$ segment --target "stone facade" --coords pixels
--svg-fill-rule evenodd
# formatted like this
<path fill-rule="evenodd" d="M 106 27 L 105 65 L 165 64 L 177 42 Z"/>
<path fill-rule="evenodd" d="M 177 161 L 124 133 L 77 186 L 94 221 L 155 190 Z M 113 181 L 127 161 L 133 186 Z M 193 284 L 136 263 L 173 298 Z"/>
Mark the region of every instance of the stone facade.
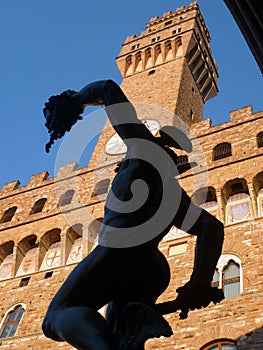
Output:
<path fill-rule="evenodd" d="M 217 94 L 217 68 L 209 46 L 209 33 L 196 3 L 192 3 L 186 8 L 181 8 L 150 20 L 141 36 L 131 36 L 127 38 L 117 59 L 117 64 L 123 76 L 122 88 L 135 104 L 142 119 L 157 119 L 160 125 L 180 123 L 173 115 L 180 115 L 183 127 L 187 130 L 195 148 L 189 156 L 190 161 L 197 161 L 197 166 L 181 175 L 180 182 L 195 202 L 217 216 L 225 225 L 225 241 L 218 267 L 218 278 L 214 282 L 224 287 L 229 294 L 224 301 L 201 310 L 190 312 L 187 320 L 180 320 L 177 313 L 166 315 L 175 333 L 170 339 L 162 338 L 148 341 L 145 349 L 185 349 L 190 350 L 209 349 L 216 342 L 233 344 L 231 349 L 249 350 L 263 349 L 263 316 L 262 312 L 263 268 L 261 263 L 263 238 L 261 233 L 263 222 L 263 170 L 261 166 L 263 144 L 262 131 L 263 111 L 254 113 L 251 106 L 232 111 L 228 122 L 212 127 L 210 120 L 202 120 L 203 103 Z M 18 181 L 7 183 L 0 192 L 0 292 L 1 304 L 0 321 L 1 333 L 7 315 L 19 305 L 25 310 L 14 335 L 0 339 L 0 346 L 4 349 L 34 350 L 47 349 L 74 349 L 70 345 L 50 341 L 41 333 L 41 322 L 51 299 L 76 264 L 96 246 L 96 235 L 103 212 L 103 207 L 109 182 L 113 178 L 115 165 L 123 155 L 109 155 L 105 150 L 106 143 L 115 134 L 107 121 L 88 166 L 80 169 L 74 163 L 61 167 L 56 178 L 49 178 L 46 172 L 34 175 L 26 186 L 20 188 Z M 176 289 L 188 280 L 193 264 L 195 238 L 174 228 L 159 246 L 169 261 L 171 272 L 171 283 L 159 301 L 173 299 L 176 295 Z M 227 278 L 231 261 L 237 273 Z"/>

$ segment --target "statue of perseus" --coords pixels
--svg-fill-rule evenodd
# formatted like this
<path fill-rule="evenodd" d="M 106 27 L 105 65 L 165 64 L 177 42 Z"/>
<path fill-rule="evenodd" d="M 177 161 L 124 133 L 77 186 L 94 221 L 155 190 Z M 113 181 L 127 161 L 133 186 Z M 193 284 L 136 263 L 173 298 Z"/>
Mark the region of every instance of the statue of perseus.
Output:
<path fill-rule="evenodd" d="M 62 137 L 80 119 L 85 107 L 95 105 L 104 105 L 111 124 L 127 146 L 127 153 L 119 164 L 105 203 L 104 217 L 99 233 L 98 244 L 91 253 L 80 262 L 70 274 L 50 303 L 42 326 L 44 334 L 55 341 L 64 341 L 81 350 L 142 350 L 147 339 L 163 336 L 170 337 L 173 333 L 171 327 L 162 315 L 180 310 L 180 318 L 186 318 L 189 311 L 207 306 L 212 302 L 220 302 L 224 297 L 222 290 L 211 286 L 216 265 L 221 253 L 224 235 L 223 224 L 208 212 L 193 204 L 190 198 L 180 185 L 176 177 L 181 170 L 177 166 L 177 155 L 172 149 L 176 148 L 191 152 L 192 148 L 191 142 L 183 132 L 174 126 L 162 126 L 158 136 L 154 136 L 138 118 L 134 107 L 117 84 L 111 80 L 95 81 L 79 91 L 68 90 L 59 95 L 51 97 L 45 105 L 44 112 L 47 127 L 50 134 L 50 140 L 46 147 L 47 153 L 55 140 Z M 156 304 L 157 299 L 168 287 L 170 280 L 170 270 L 167 260 L 158 248 L 160 242 L 173 226 L 197 237 L 193 271 L 188 282 L 176 290 L 177 294 L 174 300 L 160 304 Z M 97 310 L 108 304 L 105 319 Z"/>

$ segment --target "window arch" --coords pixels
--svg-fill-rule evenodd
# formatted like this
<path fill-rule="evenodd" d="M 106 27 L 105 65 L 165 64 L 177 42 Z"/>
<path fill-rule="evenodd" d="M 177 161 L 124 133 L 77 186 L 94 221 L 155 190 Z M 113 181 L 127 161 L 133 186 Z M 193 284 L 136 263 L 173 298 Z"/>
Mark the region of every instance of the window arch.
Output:
<path fill-rule="evenodd" d="M 237 193 L 231 196 L 230 196 L 228 200 L 227 199 L 226 210 L 226 224 L 233 224 L 235 223 L 244 221 L 249 220 L 252 218 L 252 210 L 250 202 L 250 196 L 246 193 Z"/>
<path fill-rule="evenodd" d="M 59 206 L 62 206 L 70 204 L 73 198 L 75 191 L 73 190 L 69 190 L 65 192 L 61 197 L 59 201 Z"/>
<path fill-rule="evenodd" d="M 41 238 L 40 251 L 41 256 L 43 256 L 43 260 L 41 265 L 40 270 L 46 270 L 55 268 L 60 266 L 61 262 L 61 241 L 60 234 L 61 230 L 59 229 L 54 229 L 50 231 L 49 231 Z"/>
<path fill-rule="evenodd" d="M 11 221 L 17 209 L 17 207 L 15 206 L 13 207 L 12 207 L 6 210 L 3 215 L 0 221 L 0 223 L 3 223 Z"/>
<path fill-rule="evenodd" d="M 209 212 L 211 214 L 215 216 L 219 215 L 218 214 L 218 205 L 217 201 L 215 188 L 214 188 L 210 186 L 209 187 L 205 187 L 200 189 L 195 192 L 192 198 L 193 202 L 197 205 Z"/>
<path fill-rule="evenodd" d="M 256 139 L 257 137 L 257 147 L 259 148 L 263 147 L 263 131 L 262 131 L 258 133 Z"/>
<path fill-rule="evenodd" d="M 223 339 L 221 340 L 217 340 L 210 342 L 206 345 L 205 345 L 199 349 L 201 350 L 237 350 L 236 342 L 233 340 L 227 339 Z"/>
<path fill-rule="evenodd" d="M 34 235 L 30 235 L 21 240 L 18 244 L 17 255 L 17 263 L 19 264 L 16 276 L 20 276 L 28 274 L 33 273 L 35 272 L 37 267 L 38 245 L 36 241 L 38 236 Z"/>
<path fill-rule="evenodd" d="M 215 273 L 213 278 L 212 285 L 224 289 L 225 299 L 233 298 L 239 296 L 243 291 L 243 280 L 242 267 L 240 259 L 236 256 L 231 254 L 223 254 L 218 261 Z"/>
<path fill-rule="evenodd" d="M 47 198 L 42 198 L 38 200 L 37 200 L 34 204 L 30 212 L 30 215 L 37 213 L 42 212 L 44 206 L 47 200 Z"/>
<path fill-rule="evenodd" d="M 25 306 L 21 304 L 13 306 L 11 309 L 9 309 L 3 319 L 1 326 L 1 331 L 0 329 L 1 334 L 0 336 L 1 338 L 12 337 L 14 336 L 16 332 L 25 310 Z"/>
<path fill-rule="evenodd" d="M 232 151 L 231 144 L 227 142 L 224 142 L 217 145 L 213 148 L 213 161 L 214 161 L 228 157 L 232 155 Z"/>
<path fill-rule="evenodd" d="M 95 186 L 94 190 L 91 196 L 92 197 L 98 196 L 104 194 L 105 194 L 109 191 L 108 190 L 110 183 L 110 179 L 105 179 L 100 181 L 95 185 Z"/>
<path fill-rule="evenodd" d="M 13 265 L 13 254 L 14 242 L 12 241 L 10 241 L 5 243 L 0 246 L 0 263 L 1 261 L 0 268 L 0 280 L 7 279 L 12 277 Z"/>
<path fill-rule="evenodd" d="M 69 242 L 69 249 L 68 247 L 69 254 L 67 260 L 67 264 L 70 264 L 78 262 L 82 260 L 83 256 L 84 241 L 83 236 L 83 225 L 81 224 L 76 224 L 68 229 L 67 234 L 67 242 Z"/>
<path fill-rule="evenodd" d="M 98 218 L 94 220 L 90 223 L 90 224 L 88 228 L 88 239 L 93 245 L 94 248 L 98 243 L 98 234 L 101 224 L 103 220 L 103 218 Z"/>

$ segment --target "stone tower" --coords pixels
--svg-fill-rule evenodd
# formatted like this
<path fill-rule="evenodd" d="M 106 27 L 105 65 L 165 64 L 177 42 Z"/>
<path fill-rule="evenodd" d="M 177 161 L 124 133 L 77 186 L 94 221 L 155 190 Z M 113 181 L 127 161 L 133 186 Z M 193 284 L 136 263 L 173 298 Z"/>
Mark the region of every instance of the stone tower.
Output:
<path fill-rule="evenodd" d="M 179 116 L 188 124 L 194 123 L 202 120 L 204 102 L 217 94 L 217 67 L 212 55 L 209 44 L 210 37 L 202 15 L 196 3 L 191 3 L 189 7 L 182 7 L 173 12 L 167 12 L 161 17 L 153 17 L 146 26 L 146 30 L 138 36 L 133 35 L 127 37 L 117 58 L 117 64 L 123 78 L 121 86 L 129 98 L 134 102 L 145 102 L 151 104 L 156 104 Z"/>
<path fill-rule="evenodd" d="M 204 103 L 210 98 L 216 96 L 218 90 L 217 85 L 218 75 L 216 62 L 213 58 L 209 43 L 210 36 L 196 1 L 187 7 L 182 7 L 173 12 L 168 12 L 159 17 L 154 17 L 147 23 L 146 28 L 139 36 L 133 35 L 127 37 L 116 60 L 117 65 L 123 78 L 121 87 L 129 99 L 137 108 L 137 112 L 140 119 L 145 120 L 150 124 L 156 122 L 155 130 L 164 125 L 174 125 L 178 123 L 177 115 L 186 127 L 202 120 Z M 108 121 L 103 130 L 89 164 L 96 168 L 98 163 L 111 164 L 118 161 L 123 153 L 121 142 Z M 113 147 L 111 152 L 107 144 Z"/>

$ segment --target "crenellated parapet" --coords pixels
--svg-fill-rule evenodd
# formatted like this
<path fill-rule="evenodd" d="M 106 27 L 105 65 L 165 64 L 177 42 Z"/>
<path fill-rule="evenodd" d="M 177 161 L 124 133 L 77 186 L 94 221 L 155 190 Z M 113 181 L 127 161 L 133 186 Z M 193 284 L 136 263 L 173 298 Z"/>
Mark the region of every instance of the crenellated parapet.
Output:
<path fill-rule="evenodd" d="M 177 8 L 175 12 L 169 11 L 165 13 L 160 17 L 158 16 L 153 17 L 146 25 L 146 30 L 141 32 L 139 36 L 134 34 L 126 37 L 125 44 L 132 42 L 141 38 L 147 35 L 149 35 L 155 32 L 177 24 L 182 24 L 183 20 L 187 20 L 195 15 L 197 15 L 206 37 L 207 41 L 210 42 L 210 36 L 209 32 L 199 8 L 197 0 L 194 2 L 190 3 L 190 5 L 186 7 L 184 6 Z"/>

